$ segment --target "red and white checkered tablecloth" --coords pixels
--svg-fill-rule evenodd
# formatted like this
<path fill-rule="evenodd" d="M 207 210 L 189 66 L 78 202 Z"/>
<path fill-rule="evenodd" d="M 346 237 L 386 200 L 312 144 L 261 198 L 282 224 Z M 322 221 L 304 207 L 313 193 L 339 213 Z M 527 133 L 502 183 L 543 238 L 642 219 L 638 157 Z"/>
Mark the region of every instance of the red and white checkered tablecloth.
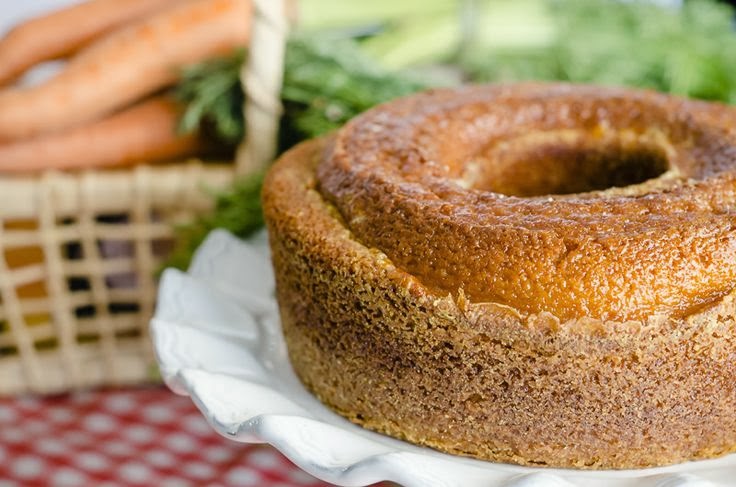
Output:
<path fill-rule="evenodd" d="M 29 486 L 141 486 L 184 487 L 193 486 L 322 487 L 329 485 L 301 471 L 277 451 L 269 446 L 241 444 L 219 436 L 206 422 L 189 398 L 177 396 L 164 388 L 144 388 L 140 389 L 85 392 L 47 398 L 25 397 L 0 400 L 0 487 Z"/>

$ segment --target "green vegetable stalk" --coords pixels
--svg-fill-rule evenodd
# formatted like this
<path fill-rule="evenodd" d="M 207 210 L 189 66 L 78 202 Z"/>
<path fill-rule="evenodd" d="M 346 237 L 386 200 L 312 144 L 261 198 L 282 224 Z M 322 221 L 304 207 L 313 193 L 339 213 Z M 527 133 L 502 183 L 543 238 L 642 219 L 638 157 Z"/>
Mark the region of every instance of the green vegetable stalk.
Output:
<path fill-rule="evenodd" d="M 550 23 L 547 27 L 550 41 L 544 43 L 502 43 L 484 20 L 492 11 L 481 12 L 476 41 L 463 52 L 459 62 L 473 80 L 483 81 L 538 79 L 642 87 L 700 99 L 736 102 L 736 35 L 733 22 L 734 12 L 730 6 L 710 0 L 688 0 L 680 9 L 666 8 L 651 3 L 605 0 L 559 0 L 540 2 L 546 9 Z"/>

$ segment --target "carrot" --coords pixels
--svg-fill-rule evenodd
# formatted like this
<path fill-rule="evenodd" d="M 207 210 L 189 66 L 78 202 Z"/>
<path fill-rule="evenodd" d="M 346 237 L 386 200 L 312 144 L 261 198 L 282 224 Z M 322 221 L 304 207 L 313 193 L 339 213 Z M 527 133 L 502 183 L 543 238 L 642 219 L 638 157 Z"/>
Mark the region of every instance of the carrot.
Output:
<path fill-rule="evenodd" d="M 76 169 L 109 166 L 124 166 L 143 161 L 150 162 L 195 154 L 205 145 L 196 134 L 183 136 L 177 134 L 176 129 L 182 108 L 170 98 L 158 97 L 149 100 L 101 120 L 66 131 L 11 143 L 0 146 L 0 172 L 8 173 L 33 172 L 49 169 Z"/>
<path fill-rule="evenodd" d="M 133 20 L 149 15 L 156 11 L 182 0 L 92 0 L 28 20 L 8 31 L 0 41 L 0 85 L 13 80 L 38 62 L 59 58 L 74 52 L 97 37 Z"/>
<path fill-rule="evenodd" d="M 179 78 L 181 68 L 217 55 L 222 55 L 247 44 L 250 28 L 251 0 L 192 0 L 104 37 L 75 56 L 61 73 L 39 86 L 6 90 L 0 93 L 0 140 L 10 140 L 58 130 L 96 119 L 175 82 Z"/>

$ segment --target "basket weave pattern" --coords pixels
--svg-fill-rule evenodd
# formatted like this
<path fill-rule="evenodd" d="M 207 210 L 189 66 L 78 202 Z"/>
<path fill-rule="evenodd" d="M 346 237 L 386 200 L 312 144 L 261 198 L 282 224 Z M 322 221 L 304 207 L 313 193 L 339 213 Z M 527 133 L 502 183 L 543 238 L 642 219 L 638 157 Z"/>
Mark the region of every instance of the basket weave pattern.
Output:
<path fill-rule="evenodd" d="M 0 394 L 4 395 L 27 391 L 48 393 L 95 385 L 134 383 L 151 379 L 153 359 L 147 334 L 147 324 L 153 310 L 156 292 L 155 275 L 172 240 L 174 226 L 208 210 L 212 202 L 204 188 L 220 189 L 232 179 L 232 167 L 191 162 L 160 167 L 141 166 L 129 171 L 93 172 L 78 174 L 47 173 L 40 177 L 0 181 L 1 218 L 0 233 Z"/>

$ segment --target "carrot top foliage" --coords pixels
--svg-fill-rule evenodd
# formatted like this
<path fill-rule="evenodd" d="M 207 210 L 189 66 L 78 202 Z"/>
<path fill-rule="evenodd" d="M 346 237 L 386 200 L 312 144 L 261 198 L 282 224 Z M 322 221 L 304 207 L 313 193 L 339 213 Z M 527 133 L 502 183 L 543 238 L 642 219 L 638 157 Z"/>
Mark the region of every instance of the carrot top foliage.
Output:
<path fill-rule="evenodd" d="M 407 75 L 388 72 L 362 52 L 357 43 L 347 38 L 337 42 L 321 38 L 293 38 L 287 44 L 283 85 L 281 96 L 285 109 L 282 125 L 286 132 L 282 150 L 299 141 L 321 135 L 335 129 L 357 114 L 379 103 L 417 91 L 428 86 Z M 212 60 L 193 66 L 185 71 L 183 80 L 176 90 L 176 97 L 188 106 L 181 119 L 180 130 L 188 132 L 200 127 L 223 143 L 233 146 L 242 140 L 244 133 L 242 106 L 244 96 L 239 79 L 239 69 L 246 56 L 241 52 L 230 57 Z"/>

